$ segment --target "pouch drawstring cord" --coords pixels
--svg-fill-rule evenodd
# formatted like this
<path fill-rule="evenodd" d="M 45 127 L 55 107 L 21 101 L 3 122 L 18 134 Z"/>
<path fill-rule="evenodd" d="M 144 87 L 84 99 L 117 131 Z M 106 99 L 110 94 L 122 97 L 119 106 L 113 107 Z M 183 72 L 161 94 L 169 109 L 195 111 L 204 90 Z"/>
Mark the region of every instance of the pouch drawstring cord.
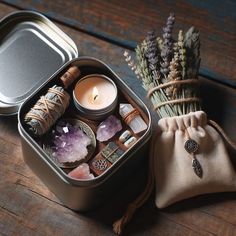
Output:
<path fill-rule="evenodd" d="M 121 234 L 124 227 L 132 218 L 132 217 L 137 209 L 141 207 L 147 200 L 151 194 L 154 188 L 154 166 L 153 164 L 154 160 L 155 140 L 156 135 L 153 135 L 151 142 L 151 147 L 149 157 L 149 166 L 148 181 L 144 191 L 137 197 L 135 201 L 134 201 L 128 206 L 126 211 L 122 217 L 118 220 L 113 223 L 113 230 L 116 234 L 120 235 Z"/>
<path fill-rule="evenodd" d="M 155 144 L 157 133 L 152 137 L 151 143 L 151 147 L 149 157 L 149 168 L 148 181 L 144 191 L 137 197 L 135 201 L 134 201 L 128 206 L 126 211 L 122 217 L 118 220 L 113 223 L 113 230 L 116 234 L 120 235 L 121 234 L 123 229 L 127 223 L 131 220 L 136 210 L 142 206 L 147 200 L 151 194 L 154 188 L 154 158 Z M 208 124 L 215 128 L 222 136 L 229 145 L 235 150 L 236 150 L 236 144 L 231 140 L 220 126 L 216 122 L 212 120 L 208 120 Z"/>

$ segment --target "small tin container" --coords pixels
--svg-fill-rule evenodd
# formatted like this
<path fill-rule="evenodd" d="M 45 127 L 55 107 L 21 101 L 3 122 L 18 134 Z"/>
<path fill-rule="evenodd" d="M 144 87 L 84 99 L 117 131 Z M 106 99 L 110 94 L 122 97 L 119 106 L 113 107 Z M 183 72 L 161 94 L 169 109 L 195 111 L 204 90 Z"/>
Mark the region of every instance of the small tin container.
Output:
<path fill-rule="evenodd" d="M 72 60 L 67 63 L 48 80 L 48 83 L 43 86 L 39 91 L 28 98 L 23 104 L 20 109 L 18 118 L 19 120 L 19 131 L 22 138 L 22 148 L 24 159 L 27 164 L 34 172 L 63 203 L 71 209 L 83 211 L 91 209 L 101 204 L 112 196 L 125 182 L 128 177 L 144 160 L 148 147 L 149 140 L 151 136 L 151 119 L 150 114 L 146 106 L 118 76 L 113 72 L 111 68 L 101 61 L 91 57 L 80 57 Z M 101 175 L 91 180 L 75 180 L 68 177 L 66 173 L 55 164 L 46 154 L 41 147 L 29 134 L 24 124 L 24 114 L 29 110 L 32 105 L 42 93 L 42 91 L 46 91 L 47 89 L 62 73 L 69 65 L 75 65 L 79 67 L 83 74 L 89 71 L 96 71 L 106 75 L 116 83 L 118 91 L 123 93 L 123 94 L 129 102 L 139 107 L 141 113 L 148 125 L 147 129 L 134 145 L 125 152 L 122 157 Z"/>
<path fill-rule="evenodd" d="M 115 84 L 111 79 L 106 76 L 99 74 L 90 74 L 92 75 L 88 75 L 80 79 L 75 86 L 75 88 L 73 91 L 73 100 L 76 107 L 80 112 L 83 117 L 84 115 L 87 119 L 96 120 L 102 120 L 109 116 L 109 115 L 113 113 L 117 105 L 118 99 L 118 95 L 117 88 Z M 108 81 L 114 88 L 114 93 L 115 93 L 114 97 L 115 97 L 108 105 L 99 109 L 95 109 L 86 107 L 82 105 L 77 97 L 77 93 L 79 93 L 76 91 L 78 87 L 82 82 L 90 78 L 101 78 Z M 104 96 L 107 94 L 101 94 Z"/>
<path fill-rule="evenodd" d="M 146 106 L 140 99 L 114 72 L 108 65 L 97 59 L 90 57 L 78 57 L 78 52 L 74 42 L 45 17 L 38 13 L 26 11 L 20 11 L 12 14 L 4 18 L 0 23 L 1 39 L 3 43 L 0 59 L 4 62 L 3 71 L 2 75 L 11 79 L 15 78 L 13 82 L 16 86 L 16 92 L 10 91 L 10 84 L 0 77 L 0 113 L 6 115 L 17 113 L 19 108 L 18 119 L 18 128 L 21 138 L 23 157 L 25 162 L 52 192 L 70 209 L 83 211 L 88 210 L 100 205 L 109 198 L 122 187 L 128 177 L 144 160 L 146 155 L 151 134 L 151 116 Z M 53 85 L 58 81 L 58 78 L 71 66 L 77 66 L 81 71 L 82 76 L 90 75 L 90 71 L 106 76 L 116 84 L 119 96 L 120 94 L 130 103 L 138 108 L 148 127 L 142 134 L 134 145 L 125 151 L 119 159 L 100 175 L 90 180 L 77 180 L 69 177 L 44 151 L 40 140 L 31 136 L 24 122 L 24 116 L 38 99 L 43 94 Z M 8 64 L 10 60 L 17 72 L 10 74 L 10 68 Z M 19 54 L 22 60 L 13 57 L 12 50 L 17 55 Z M 75 110 L 73 100 L 71 101 L 69 109 Z M 28 52 L 22 56 L 23 50 Z M 68 91 L 72 97 L 72 91 Z"/>
<path fill-rule="evenodd" d="M 78 56 L 78 51 L 76 45 L 70 38 L 48 19 L 39 13 L 28 11 L 18 11 L 7 16 L 0 21 L 0 39 L 1 43 L 0 48 L 0 115 L 10 115 L 17 114 L 19 107 L 26 98 L 41 88 L 51 75 L 68 61 Z"/>

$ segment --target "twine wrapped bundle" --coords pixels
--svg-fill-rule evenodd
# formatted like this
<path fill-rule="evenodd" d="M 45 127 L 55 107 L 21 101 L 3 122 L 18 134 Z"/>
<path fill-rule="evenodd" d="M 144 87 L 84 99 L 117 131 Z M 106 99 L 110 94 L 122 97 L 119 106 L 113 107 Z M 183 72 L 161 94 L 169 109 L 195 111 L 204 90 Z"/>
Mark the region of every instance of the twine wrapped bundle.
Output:
<path fill-rule="evenodd" d="M 151 140 L 149 164 L 149 170 L 148 181 L 145 190 L 128 206 L 127 210 L 123 216 L 113 224 L 114 233 L 121 234 L 124 227 L 131 219 L 137 208 L 141 207 L 149 197 L 155 188 L 155 203 L 158 208 L 163 208 L 181 200 L 208 193 L 236 191 L 236 174 L 227 151 L 225 144 L 236 150 L 236 146 L 224 132 L 222 128 L 215 122 L 207 119 L 207 114 L 201 110 L 197 89 L 198 85 L 198 73 L 200 62 L 200 50 L 199 32 L 192 26 L 184 35 L 181 29 L 179 32 L 177 41 L 172 38 L 172 32 L 175 19 L 174 13 L 169 15 L 166 25 L 163 29 L 163 40 L 156 36 L 154 31 L 149 32 L 144 40 L 136 49 L 136 55 L 137 63 L 132 59 L 128 52 L 123 53 L 130 67 L 135 73 L 138 79 L 141 79 L 145 90 L 147 90 L 147 94 L 159 116 L 158 126 Z"/>
<path fill-rule="evenodd" d="M 53 87 L 49 88 L 47 93 L 45 96 L 41 96 L 39 100 L 36 103 L 25 116 L 25 122 L 28 127 L 30 132 L 35 136 L 40 136 L 47 132 L 52 125 L 57 121 L 57 119 L 63 115 L 67 107 L 69 106 L 70 96 L 65 90 L 79 77 L 80 73 L 80 69 L 76 66 L 70 66 L 65 72 L 59 79 L 59 83 L 63 86 L 54 85 Z"/>
<path fill-rule="evenodd" d="M 37 136 L 43 135 L 55 122 L 65 111 L 69 104 L 70 98 L 69 94 L 62 87 L 55 85 L 51 88 L 49 88 L 47 93 L 45 96 L 41 96 L 39 100 L 37 102 L 25 116 L 25 121 L 26 123 L 29 127 L 30 132 Z"/>
<path fill-rule="evenodd" d="M 152 102 L 156 111 L 160 117 L 169 117 L 183 115 L 195 111 L 200 110 L 200 100 L 197 93 L 198 77 L 198 73 L 200 62 L 200 54 L 199 50 L 200 46 L 199 33 L 194 27 L 190 28 L 184 36 L 182 30 L 179 31 L 177 40 L 172 39 L 172 32 L 175 19 L 174 13 L 169 15 L 166 25 L 163 29 L 163 40 L 156 36 L 154 31 L 150 31 L 141 44 L 136 47 L 136 56 L 137 62 L 136 64 L 127 51 L 124 55 L 128 64 L 135 73 L 137 77 L 142 79 L 144 89 L 148 91 L 148 97 Z"/>

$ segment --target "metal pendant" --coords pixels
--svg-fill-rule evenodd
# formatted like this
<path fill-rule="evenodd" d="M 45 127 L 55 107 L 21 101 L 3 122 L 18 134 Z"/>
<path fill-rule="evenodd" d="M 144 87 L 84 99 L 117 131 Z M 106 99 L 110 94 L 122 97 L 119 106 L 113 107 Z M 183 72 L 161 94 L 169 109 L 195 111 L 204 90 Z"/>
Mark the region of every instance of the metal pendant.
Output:
<path fill-rule="evenodd" d="M 196 152 L 197 152 L 198 148 L 199 150 L 199 146 L 198 144 L 195 140 L 191 139 L 189 139 L 185 142 L 184 146 L 185 150 L 189 153 L 192 154 Z"/>
<path fill-rule="evenodd" d="M 192 163 L 192 167 L 196 175 L 200 178 L 202 178 L 203 172 L 200 162 L 195 158 L 193 158 Z"/>
<path fill-rule="evenodd" d="M 106 169 L 108 165 L 107 166 L 107 161 L 103 159 L 96 159 L 98 160 L 94 160 L 92 163 L 92 166 L 96 169 L 102 171 Z"/>

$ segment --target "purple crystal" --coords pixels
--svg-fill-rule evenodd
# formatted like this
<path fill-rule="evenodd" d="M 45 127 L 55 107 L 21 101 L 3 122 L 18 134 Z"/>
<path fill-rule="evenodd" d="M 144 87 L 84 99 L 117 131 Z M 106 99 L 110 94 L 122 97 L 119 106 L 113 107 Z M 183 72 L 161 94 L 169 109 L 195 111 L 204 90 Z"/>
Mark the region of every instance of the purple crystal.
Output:
<path fill-rule="evenodd" d="M 87 155 L 88 153 L 87 146 L 91 144 L 91 139 L 77 126 L 73 126 L 72 124 L 65 122 L 62 121 L 57 124 L 56 128 L 52 132 L 52 148 L 53 152 L 52 154 L 60 163 L 73 162 L 78 161 L 84 159 Z"/>
<path fill-rule="evenodd" d="M 104 121 L 99 125 L 97 132 L 97 140 L 102 142 L 105 141 L 109 140 L 111 138 L 118 132 L 121 130 L 122 130 L 122 125 L 120 120 L 118 119 L 113 115 L 111 115 Z"/>

